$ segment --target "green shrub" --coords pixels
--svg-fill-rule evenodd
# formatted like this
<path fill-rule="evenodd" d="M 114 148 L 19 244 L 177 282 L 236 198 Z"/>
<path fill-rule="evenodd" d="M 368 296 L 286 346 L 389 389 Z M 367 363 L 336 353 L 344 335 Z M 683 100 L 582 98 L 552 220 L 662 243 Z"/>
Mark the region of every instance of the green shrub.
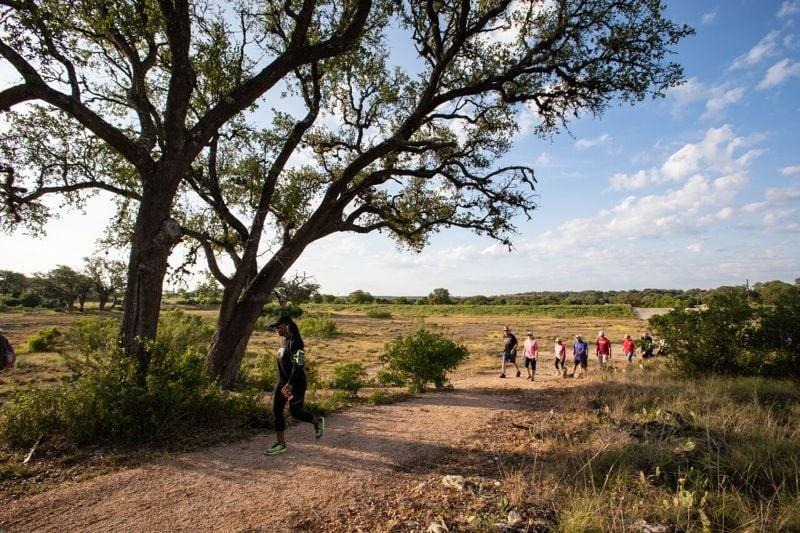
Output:
<path fill-rule="evenodd" d="M 261 391 L 269 391 L 273 390 L 279 378 L 276 357 L 269 354 L 261 354 L 256 357 L 255 364 L 251 367 L 243 367 L 240 376 L 241 385 Z M 312 361 L 307 360 L 305 365 L 306 379 L 308 389 L 317 388 L 319 381 L 317 365 Z"/>
<path fill-rule="evenodd" d="M 365 313 L 368 318 L 379 319 L 391 319 L 392 317 L 391 312 L 378 310 L 369 310 Z"/>
<path fill-rule="evenodd" d="M 664 339 L 673 364 L 679 370 L 690 374 L 709 373 L 724 375 L 800 376 L 800 296 L 800 292 L 796 291 L 782 296 L 775 307 L 752 307 L 744 297 L 731 292 L 715 293 L 706 311 L 689 311 L 678 309 L 661 316 L 653 317 L 650 322 L 657 335 Z"/>
<path fill-rule="evenodd" d="M 64 342 L 65 348 L 61 353 L 67 363 L 68 367 L 75 372 L 80 372 L 86 367 L 92 367 L 106 363 L 109 354 L 116 350 L 119 332 L 119 322 L 114 319 L 106 319 L 92 318 L 73 323 L 64 334 Z"/>
<path fill-rule="evenodd" d="M 218 424 L 224 417 L 256 408 L 253 398 L 241 395 L 233 396 L 226 393 L 204 373 L 204 354 L 194 349 L 181 353 L 168 352 L 161 344 L 153 343 L 150 347 L 151 363 L 146 379 L 142 381 L 136 378 L 138 366 L 134 360 L 118 352 L 96 357 L 105 363 L 90 368 L 82 375 L 55 388 L 29 390 L 12 395 L 0 414 L 0 442 L 14 448 L 27 448 L 42 435 L 48 440 L 59 439 L 76 445 L 97 444 L 138 444 L 155 440 L 168 440 L 180 435 L 192 434 L 196 427 Z"/>
<path fill-rule="evenodd" d="M 331 394 L 312 398 L 306 400 L 306 409 L 316 414 L 322 415 L 340 410 L 349 407 L 355 403 L 356 399 L 347 391 L 335 390 Z"/>
<path fill-rule="evenodd" d="M 269 391 L 275 388 L 279 376 L 276 359 L 275 357 L 267 354 L 260 354 L 257 358 L 254 368 L 249 373 L 247 377 L 248 384 L 262 391 Z"/>
<path fill-rule="evenodd" d="M 41 330 L 28 339 L 28 351 L 32 353 L 43 352 L 51 352 L 56 351 L 58 341 L 62 335 L 60 331 L 54 327 L 49 328 L 45 328 Z"/>
<path fill-rule="evenodd" d="M 31 308 L 36 307 L 42 305 L 43 301 L 42 297 L 38 294 L 33 292 L 26 292 L 21 296 L 20 301 L 21 305 L 25 307 Z"/>
<path fill-rule="evenodd" d="M 366 376 L 366 371 L 363 365 L 358 362 L 348 362 L 344 363 L 339 363 L 333 366 L 330 388 L 348 391 L 353 395 L 356 395 L 359 389 L 363 387 Z"/>
<path fill-rule="evenodd" d="M 296 319 L 303 315 L 303 308 L 293 304 L 282 306 L 278 304 L 271 303 L 266 305 L 262 308 L 261 315 L 264 316 L 276 318 L 280 316 L 287 316 Z"/>
<path fill-rule="evenodd" d="M 302 320 L 299 326 L 302 336 L 324 338 L 334 337 L 338 332 L 336 324 L 329 316 L 310 316 Z"/>
<path fill-rule="evenodd" d="M 183 353 L 190 349 L 196 349 L 202 351 L 207 349 L 214 332 L 214 326 L 204 320 L 200 316 L 184 313 L 179 309 L 162 312 L 159 318 L 158 329 L 158 341 L 162 348 L 171 353 Z"/>
<path fill-rule="evenodd" d="M 386 345 L 386 352 L 381 359 L 386 363 L 390 371 L 399 373 L 405 377 L 409 385 L 410 391 L 417 392 L 424 390 L 426 384 L 432 382 L 437 389 L 444 387 L 447 383 L 446 373 L 454 369 L 468 357 L 468 350 L 465 345 L 458 344 L 441 333 L 431 331 L 423 327 L 407 337 L 402 337 Z"/>
<path fill-rule="evenodd" d="M 406 386 L 407 381 L 403 374 L 384 369 L 382 369 L 377 373 L 375 380 L 378 385 L 382 387 L 399 387 Z"/>
<path fill-rule="evenodd" d="M 373 390 L 369 395 L 367 399 L 368 403 L 375 405 L 382 405 L 391 404 L 395 399 L 390 395 L 381 390 Z"/>

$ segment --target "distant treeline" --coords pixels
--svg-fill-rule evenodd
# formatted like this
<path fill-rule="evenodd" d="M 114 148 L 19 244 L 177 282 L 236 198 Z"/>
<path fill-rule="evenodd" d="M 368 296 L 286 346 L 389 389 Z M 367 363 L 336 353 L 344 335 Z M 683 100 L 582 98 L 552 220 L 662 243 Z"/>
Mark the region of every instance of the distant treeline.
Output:
<path fill-rule="evenodd" d="M 461 304 L 388 304 L 374 303 L 364 304 L 336 303 L 312 305 L 304 305 L 303 309 L 310 312 L 329 312 L 346 311 L 364 313 L 371 317 L 388 318 L 399 316 L 409 317 L 447 315 L 491 316 L 495 315 L 506 316 L 527 316 L 557 318 L 593 317 L 616 318 L 633 318 L 632 306 L 621 304 L 599 305 L 543 305 L 521 304 L 489 305 Z"/>
<path fill-rule="evenodd" d="M 346 296 L 338 296 L 327 294 L 313 294 L 309 300 L 315 303 L 338 304 L 374 304 L 459 305 L 599 305 L 615 304 L 628 305 L 634 307 L 666 307 L 683 308 L 707 304 L 719 295 L 736 295 L 754 302 L 773 306 L 784 294 L 796 291 L 800 288 L 800 277 L 794 285 L 781 281 L 756 282 L 749 290 L 744 286 L 723 286 L 713 289 L 653 289 L 610 291 L 593 290 L 577 291 L 534 291 L 515 294 L 492 296 L 479 295 L 464 297 L 451 296 L 449 290 L 442 288 L 435 289 L 426 297 L 374 297 L 368 292 L 361 290 L 355 291 Z"/>
<path fill-rule="evenodd" d="M 125 289 L 125 264 L 120 261 L 110 260 L 103 257 L 85 258 L 85 263 L 82 269 L 74 269 L 65 265 L 60 265 L 48 272 L 38 273 L 31 276 L 8 270 L 0 270 L 0 310 L 10 307 L 69 309 L 77 306 L 81 312 L 87 302 L 97 302 L 100 310 L 113 309 L 120 302 Z"/>

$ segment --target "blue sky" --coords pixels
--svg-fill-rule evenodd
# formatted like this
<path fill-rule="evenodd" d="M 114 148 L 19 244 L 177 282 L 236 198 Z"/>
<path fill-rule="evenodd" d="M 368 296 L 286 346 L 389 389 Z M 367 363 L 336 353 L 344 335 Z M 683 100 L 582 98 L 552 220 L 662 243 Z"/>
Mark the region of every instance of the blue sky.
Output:
<path fill-rule="evenodd" d="M 492 241 L 461 230 L 445 230 L 420 254 L 398 249 L 386 235 L 336 235 L 311 246 L 295 267 L 314 276 L 325 293 L 344 294 L 360 288 L 381 295 L 421 295 L 443 286 L 456 295 L 511 293 L 532 290 L 553 290 L 708 287 L 774 279 L 791 281 L 800 276 L 800 47 L 800 1 L 728 0 L 713 1 L 667 1 L 670 17 L 693 26 L 697 33 L 680 44 L 675 59 L 684 65 L 687 83 L 661 100 L 610 109 L 601 119 L 583 118 L 571 123 L 570 130 L 549 141 L 537 138 L 525 129 L 534 119 L 529 110 L 520 110 L 521 132 L 506 161 L 533 165 L 538 179 L 538 206 L 532 220 L 519 220 L 515 248 L 510 252 Z M 58 263 L 80 266 L 82 257 L 90 254 L 112 208 L 100 197 L 92 202 L 89 215 L 71 214 L 49 225 L 47 238 L 36 240 L 23 236 L 0 236 L 3 257 L 0 267 L 27 272 L 46 270 Z"/>

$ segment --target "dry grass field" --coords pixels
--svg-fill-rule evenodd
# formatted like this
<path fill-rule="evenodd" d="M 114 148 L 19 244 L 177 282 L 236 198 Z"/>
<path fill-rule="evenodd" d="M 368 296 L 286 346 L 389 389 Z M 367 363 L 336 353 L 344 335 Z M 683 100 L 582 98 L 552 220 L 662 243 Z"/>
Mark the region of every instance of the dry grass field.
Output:
<path fill-rule="evenodd" d="M 290 428 L 290 451 L 277 462 L 261 455 L 274 436 L 265 428 L 234 431 L 225 440 L 213 433 L 192 435 L 192 444 L 150 449 L 83 449 L 54 461 L 45 455 L 24 468 L 17 453 L 0 457 L 0 526 L 10 530 L 81 529 L 91 522 L 98 529 L 174 529 L 382 531 L 800 531 L 800 446 L 800 395 L 793 381 L 676 375 L 666 370 L 663 358 L 629 366 L 622 362 L 619 343 L 625 333 L 640 337 L 648 323 L 632 318 L 439 315 L 416 317 L 371 318 L 355 310 L 324 314 L 336 324 L 337 334 L 328 338 L 306 337 L 308 356 L 324 384 L 336 362 L 359 361 L 375 376 L 386 343 L 422 324 L 440 329 L 469 348 L 470 358 L 451 376 L 454 391 L 416 396 L 394 404 L 370 403 L 365 396 L 334 408 L 356 406 L 330 416 L 325 438 L 317 442 L 305 425 Z M 66 313 L 2 314 L 0 324 L 20 351 L 20 366 L 0 376 L 0 395 L 16 388 L 49 386 L 68 373 L 58 353 L 25 353 L 25 340 L 44 327 L 67 328 L 83 315 Z M 561 379 L 552 372 L 550 352 L 556 335 L 569 346 L 577 333 L 592 341 L 600 328 L 613 340 L 617 373 L 598 372 L 591 357 L 588 380 Z M 542 344 L 540 370 L 535 384 L 521 379 L 497 379 L 503 327 L 508 325 L 521 341 L 531 329 Z M 269 365 L 280 340 L 272 333 L 257 330 L 251 341 L 244 366 Z M 334 391 L 318 390 L 308 400 L 317 405 Z M 279 485 L 280 504 L 263 499 Z M 442 479 L 456 475 L 461 488 L 449 487 Z M 212 322 L 214 311 L 193 311 Z M 289 488 L 282 486 L 287 476 L 299 480 Z"/>
<path fill-rule="evenodd" d="M 338 333 L 330 338 L 305 338 L 309 359 L 316 367 L 322 380 L 326 379 L 335 363 L 355 361 L 364 364 L 370 377 L 382 367 L 379 359 L 386 343 L 409 333 L 421 325 L 443 329 L 447 335 L 468 347 L 470 354 L 468 361 L 458 370 L 459 375 L 472 375 L 497 370 L 502 344 L 502 328 L 509 325 L 521 344 L 527 331 L 533 331 L 540 344 L 540 349 L 548 363 L 555 337 L 560 336 L 569 347 L 576 333 L 591 341 L 602 328 L 615 343 L 614 353 L 619 355 L 621 338 L 627 332 L 637 339 L 646 329 L 646 322 L 631 318 L 582 317 L 566 318 L 552 318 L 517 316 L 479 316 L 457 315 L 418 317 L 369 318 L 364 313 L 348 312 L 338 312 L 327 315 L 336 325 Z M 30 353 L 27 348 L 27 340 L 42 329 L 53 327 L 63 331 L 77 321 L 98 315 L 94 313 L 37 311 L 25 313 L 9 312 L 0 313 L 0 327 L 4 328 L 19 356 L 17 368 L 0 375 L 0 401 L 13 389 L 48 385 L 69 375 L 58 352 Z M 244 365 L 253 367 L 259 358 L 271 356 L 280 346 L 279 338 L 271 332 L 256 331 L 251 339 Z M 216 310 L 187 310 L 191 313 L 198 314 L 212 324 L 216 316 Z M 103 317 L 115 317 L 114 313 Z"/>

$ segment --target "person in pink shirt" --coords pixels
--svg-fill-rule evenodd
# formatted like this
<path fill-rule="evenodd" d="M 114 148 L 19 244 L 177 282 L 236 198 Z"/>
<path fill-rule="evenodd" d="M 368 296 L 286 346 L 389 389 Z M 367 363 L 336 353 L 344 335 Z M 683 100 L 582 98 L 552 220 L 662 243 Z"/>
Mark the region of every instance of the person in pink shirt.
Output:
<path fill-rule="evenodd" d="M 536 363 L 538 355 L 538 342 L 534 337 L 533 332 L 529 331 L 527 333 L 527 337 L 524 342 L 524 365 L 528 374 L 527 380 L 535 381 L 534 380 L 536 368 Z"/>
<path fill-rule="evenodd" d="M 633 361 L 635 350 L 635 346 L 634 342 L 629 334 L 625 334 L 624 339 L 622 344 L 623 348 L 623 353 L 626 358 L 627 362 L 630 363 Z"/>

